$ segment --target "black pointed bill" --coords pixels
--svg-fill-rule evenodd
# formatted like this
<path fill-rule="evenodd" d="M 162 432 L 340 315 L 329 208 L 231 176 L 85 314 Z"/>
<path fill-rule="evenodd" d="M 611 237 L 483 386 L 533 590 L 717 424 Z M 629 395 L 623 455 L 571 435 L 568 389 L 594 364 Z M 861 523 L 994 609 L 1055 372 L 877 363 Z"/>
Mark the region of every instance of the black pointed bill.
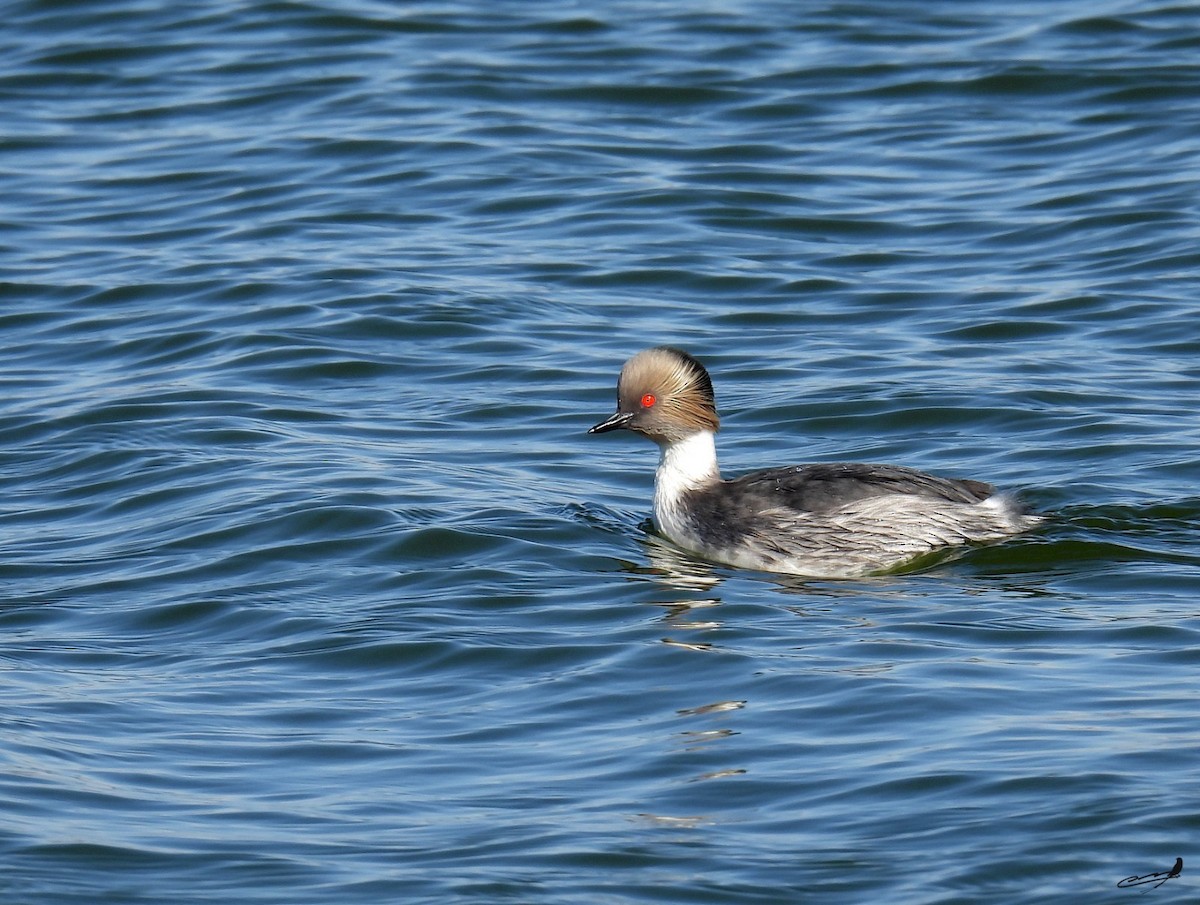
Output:
<path fill-rule="evenodd" d="M 597 434 L 619 429 L 626 428 L 634 416 L 634 413 L 628 412 L 624 412 L 619 410 L 605 420 L 595 425 L 588 430 L 588 434 Z"/>

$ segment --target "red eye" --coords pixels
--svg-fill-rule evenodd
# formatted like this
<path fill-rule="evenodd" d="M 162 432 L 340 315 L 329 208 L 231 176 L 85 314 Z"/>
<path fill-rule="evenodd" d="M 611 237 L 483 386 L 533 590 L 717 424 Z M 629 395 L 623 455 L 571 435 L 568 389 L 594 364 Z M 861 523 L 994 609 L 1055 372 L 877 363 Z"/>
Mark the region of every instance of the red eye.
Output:
<path fill-rule="evenodd" d="M 656 396 L 647 392 L 641 399 L 641 404 L 643 408 L 651 408 L 656 402 Z"/>

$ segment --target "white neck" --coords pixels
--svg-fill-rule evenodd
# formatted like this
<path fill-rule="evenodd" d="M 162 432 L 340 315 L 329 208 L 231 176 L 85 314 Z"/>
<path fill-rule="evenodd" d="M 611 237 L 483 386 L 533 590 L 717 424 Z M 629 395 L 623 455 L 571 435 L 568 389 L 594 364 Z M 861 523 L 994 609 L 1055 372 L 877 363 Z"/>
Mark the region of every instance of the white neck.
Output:
<path fill-rule="evenodd" d="M 681 507 L 682 497 L 686 492 L 720 480 L 714 434 L 710 431 L 702 430 L 679 441 L 661 444 L 660 462 L 656 472 L 654 504 L 655 520 L 661 532 L 676 540 L 687 533 Z"/>

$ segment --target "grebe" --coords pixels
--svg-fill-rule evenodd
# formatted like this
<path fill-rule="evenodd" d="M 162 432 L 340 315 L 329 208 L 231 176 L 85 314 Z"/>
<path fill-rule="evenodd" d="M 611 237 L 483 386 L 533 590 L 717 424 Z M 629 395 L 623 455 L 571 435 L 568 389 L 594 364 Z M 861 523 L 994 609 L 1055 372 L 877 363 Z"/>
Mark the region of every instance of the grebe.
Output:
<path fill-rule="evenodd" d="M 681 547 L 723 564 L 810 577 L 837 578 L 861 576 L 893 569 L 918 556 L 945 547 L 998 540 L 1035 526 L 1041 520 L 988 484 L 972 480 L 942 478 L 901 466 L 845 463 L 804 465 L 756 471 L 727 481 L 720 477 L 714 441 L 719 424 L 711 378 L 701 363 L 684 351 L 664 346 L 641 351 L 624 364 L 617 384 L 617 412 L 588 430 L 591 435 L 627 428 L 658 443 L 661 455 L 655 478 L 654 517 L 658 531 Z"/>

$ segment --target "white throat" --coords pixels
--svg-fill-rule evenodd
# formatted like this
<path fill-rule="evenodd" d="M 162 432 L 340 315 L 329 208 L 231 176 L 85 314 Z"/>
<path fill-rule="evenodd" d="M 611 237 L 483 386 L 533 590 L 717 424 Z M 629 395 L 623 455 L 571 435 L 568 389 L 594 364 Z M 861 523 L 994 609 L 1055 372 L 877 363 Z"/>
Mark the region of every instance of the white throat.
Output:
<path fill-rule="evenodd" d="M 686 492 L 720 480 L 715 445 L 715 435 L 710 431 L 702 430 L 681 440 L 661 445 L 661 457 L 656 473 L 654 503 L 655 520 L 660 531 L 676 541 L 684 540 L 689 533 L 682 505 L 682 498 Z"/>

